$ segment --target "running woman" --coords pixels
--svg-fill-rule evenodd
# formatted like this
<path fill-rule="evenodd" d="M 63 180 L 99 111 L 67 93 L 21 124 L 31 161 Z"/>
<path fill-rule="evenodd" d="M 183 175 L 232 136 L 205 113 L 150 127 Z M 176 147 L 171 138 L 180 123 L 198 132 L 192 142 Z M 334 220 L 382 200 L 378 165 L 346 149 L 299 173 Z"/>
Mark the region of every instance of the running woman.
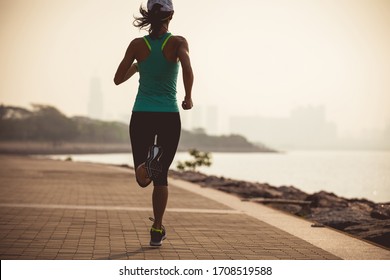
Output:
<path fill-rule="evenodd" d="M 166 237 L 166 232 L 162 222 L 168 199 L 168 170 L 174 158 L 180 138 L 181 124 L 176 95 L 176 88 L 179 65 L 181 63 L 185 93 L 185 98 L 181 105 L 184 110 L 190 110 L 193 106 L 191 95 L 193 82 L 193 74 L 189 54 L 189 47 L 187 41 L 184 37 L 171 35 L 168 28 L 174 13 L 173 5 L 171 0 L 148 0 L 146 9 L 140 6 L 141 17 L 135 17 L 134 26 L 139 28 L 148 30 L 149 35 L 132 40 L 117 70 L 114 80 L 116 85 L 122 84 L 139 71 L 139 87 L 132 113 L 129 129 L 137 183 L 144 188 L 152 182 L 154 187 L 152 197 L 153 211 L 154 215 L 153 224 L 150 231 L 151 239 L 150 246 L 161 246 L 163 241 Z"/>

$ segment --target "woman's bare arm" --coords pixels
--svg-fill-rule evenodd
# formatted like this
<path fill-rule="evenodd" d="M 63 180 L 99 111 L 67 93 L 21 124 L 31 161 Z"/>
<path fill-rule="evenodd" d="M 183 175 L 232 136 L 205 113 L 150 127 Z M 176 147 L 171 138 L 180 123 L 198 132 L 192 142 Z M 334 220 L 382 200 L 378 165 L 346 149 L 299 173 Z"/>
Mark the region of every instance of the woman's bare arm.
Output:
<path fill-rule="evenodd" d="M 118 85 L 126 81 L 138 71 L 137 66 L 137 64 L 133 64 L 133 63 L 135 59 L 135 46 L 137 38 L 130 43 L 130 44 L 127 50 L 123 59 L 119 65 L 117 70 L 115 74 L 114 81 L 115 84 Z"/>
<path fill-rule="evenodd" d="M 178 51 L 178 57 L 180 61 L 182 67 L 183 77 L 183 81 L 185 89 L 185 98 L 182 104 L 183 109 L 188 110 L 192 108 L 193 107 L 192 98 L 192 89 L 194 78 L 190 59 L 189 54 L 189 48 L 188 43 L 185 38 L 181 37 L 182 42 L 179 46 Z"/>

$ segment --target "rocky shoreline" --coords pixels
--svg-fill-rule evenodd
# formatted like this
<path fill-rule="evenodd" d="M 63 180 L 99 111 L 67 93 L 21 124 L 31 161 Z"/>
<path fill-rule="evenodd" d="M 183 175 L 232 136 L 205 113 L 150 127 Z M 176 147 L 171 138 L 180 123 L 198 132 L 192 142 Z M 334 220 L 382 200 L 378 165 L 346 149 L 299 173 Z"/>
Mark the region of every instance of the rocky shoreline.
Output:
<path fill-rule="evenodd" d="M 242 200 L 250 200 L 265 204 L 272 207 L 304 218 L 313 222 L 312 226 L 317 227 L 327 226 L 347 233 L 370 242 L 380 245 L 390 250 L 390 202 L 384 203 L 375 203 L 371 201 L 363 199 L 348 199 L 323 191 L 312 194 L 308 194 L 292 186 L 285 186 L 277 187 L 264 183 L 255 183 L 207 175 L 197 172 L 185 171 L 187 172 L 179 172 L 171 170 L 170 175 L 171 177 L 195 183 L 205 187 L 212 188 L 239 196 Z"/>

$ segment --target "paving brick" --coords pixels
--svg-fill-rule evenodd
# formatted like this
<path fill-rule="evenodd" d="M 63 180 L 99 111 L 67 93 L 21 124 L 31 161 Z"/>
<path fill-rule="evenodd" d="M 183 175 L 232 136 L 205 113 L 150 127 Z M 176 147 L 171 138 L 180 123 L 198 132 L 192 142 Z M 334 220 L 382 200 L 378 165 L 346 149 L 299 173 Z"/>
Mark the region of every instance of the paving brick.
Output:
<path fill-rule="evenodd" d="M 0 246 L 0 255 L 2 259 L 142 259 L 150 260 L 177 259 L 190 260 L 203 259 L 207 260 L 282 259 L 337 259 L 337 257 L 296 237 L 249 216 L 239 213 L 220 203 L 173 186 L 170 187 L 168 208 L 164 218 L 168 238 L 161 248 L 149 248 L 149 230 L 151 223 L 147 217 L 152 216 L 151 203 L 151 187 L 144 189 L 138 187 L 131 173 L 127 169 L 95 164 L 66 162 L 32 158 L 0 156 L 0 163 L 2 167 L 0 171 Z"/>

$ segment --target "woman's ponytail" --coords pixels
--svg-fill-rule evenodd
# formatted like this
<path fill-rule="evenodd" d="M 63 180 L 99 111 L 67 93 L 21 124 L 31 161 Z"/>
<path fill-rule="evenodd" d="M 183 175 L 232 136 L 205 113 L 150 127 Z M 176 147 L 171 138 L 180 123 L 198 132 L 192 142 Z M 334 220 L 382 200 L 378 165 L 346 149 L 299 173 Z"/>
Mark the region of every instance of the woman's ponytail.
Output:
<path fill-rule="evenodd" d="M 154 4 L 151 10 L 149 11 L 148 11 L 141 6 L 140 9 L 141 17 L 135 17 L 134 23 L 133 23 L 135 27 L 137 27 L 141 29 L 148 29 L 149 33 L 153 39 L 154 38 L 157 37 L 159 32 L 161 29 L 164 23 L 172 17 L 173 13 L 174 12 L 169 12 L 161 11 L 162 5 L 158 4 Z"/>

